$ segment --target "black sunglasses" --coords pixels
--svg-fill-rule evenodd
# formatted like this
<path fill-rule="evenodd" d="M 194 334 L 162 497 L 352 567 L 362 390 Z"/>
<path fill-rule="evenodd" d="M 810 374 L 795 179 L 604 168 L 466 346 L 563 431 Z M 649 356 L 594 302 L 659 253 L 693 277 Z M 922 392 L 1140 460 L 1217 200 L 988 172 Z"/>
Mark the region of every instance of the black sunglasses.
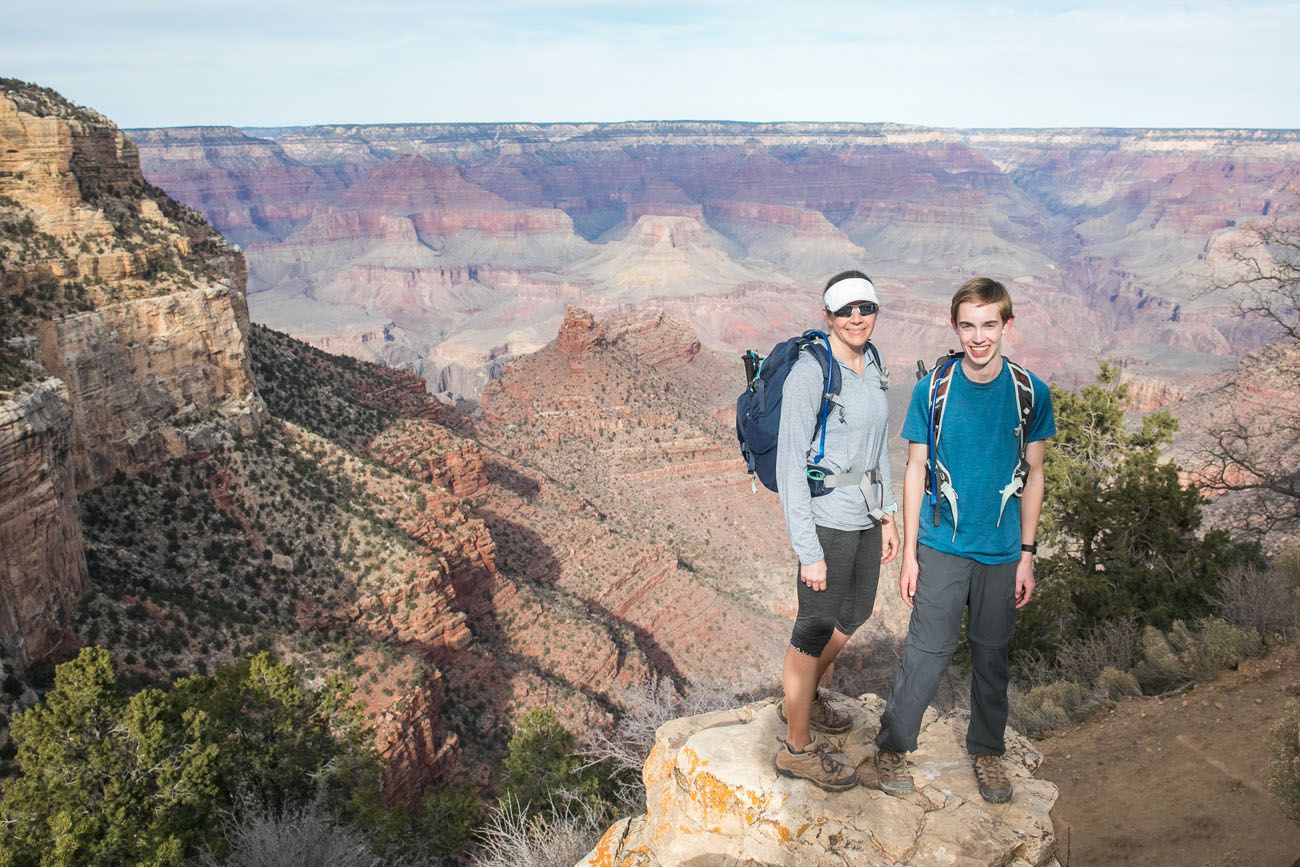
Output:
<path fill-rule="evenodd" d="M 854 304 L 852 303 L 833 311 L 833 315 L 838 318 L 849 318 L 853 316 L 855 308 L 860 312 L 861 316 L 865 317 L 873 315 L 877 313 L 879 309 L 879 305 L 875 302 L 866 301 Z"/>

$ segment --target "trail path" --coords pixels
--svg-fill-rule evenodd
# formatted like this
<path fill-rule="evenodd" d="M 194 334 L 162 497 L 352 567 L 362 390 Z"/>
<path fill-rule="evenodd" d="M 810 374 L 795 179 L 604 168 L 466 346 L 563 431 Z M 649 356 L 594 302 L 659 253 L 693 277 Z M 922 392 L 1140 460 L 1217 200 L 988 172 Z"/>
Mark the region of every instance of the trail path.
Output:
<path fill-rule="evenodd" d="M 1053 817 L 1060 844 L 1060 861 L 1067 867 L 1290 867 L 1300 859 L 1300 827 L 1289 821 L 1268 791 L 1264 769 L 1268 759 L 1268 733 L 1286 701 L 1300 695 L 1300 645 L 1291 645 L 1244 664 L 1240 669 L 1176 695 L 1122 702 L 1094 719 L 1038 743 L 1046 758 L 1038 774 L 1060 786 L 1060 795 Z"/>

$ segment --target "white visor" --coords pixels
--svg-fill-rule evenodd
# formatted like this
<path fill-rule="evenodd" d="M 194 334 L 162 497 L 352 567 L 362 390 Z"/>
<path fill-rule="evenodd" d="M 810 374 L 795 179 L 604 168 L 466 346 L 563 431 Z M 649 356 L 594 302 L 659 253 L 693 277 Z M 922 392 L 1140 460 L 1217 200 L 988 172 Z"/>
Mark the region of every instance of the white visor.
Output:
<path fill-rule="evenodd" d="M 857 277 L 849 277 L 834 283 L 824 292 L 824 305 L 826 309 L 833 312 L 852 302 L 861 301 L 879 302 L 874 285 L 869 280 Z"/>

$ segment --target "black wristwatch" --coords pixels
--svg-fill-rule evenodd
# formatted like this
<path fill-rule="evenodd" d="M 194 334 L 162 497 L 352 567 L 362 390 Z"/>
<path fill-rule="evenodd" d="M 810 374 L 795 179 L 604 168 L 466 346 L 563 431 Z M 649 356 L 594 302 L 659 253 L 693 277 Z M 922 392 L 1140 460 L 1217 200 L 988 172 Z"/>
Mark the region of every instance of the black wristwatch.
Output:
<path fill-rule="evenodd" d="M 1036 555 L 1037 551 L 1037 546 L 1036 542 L 1027 544 L 1023 543 L 1021 545 L 1021 551 L 1029 553 L 1032 555 Z"/>

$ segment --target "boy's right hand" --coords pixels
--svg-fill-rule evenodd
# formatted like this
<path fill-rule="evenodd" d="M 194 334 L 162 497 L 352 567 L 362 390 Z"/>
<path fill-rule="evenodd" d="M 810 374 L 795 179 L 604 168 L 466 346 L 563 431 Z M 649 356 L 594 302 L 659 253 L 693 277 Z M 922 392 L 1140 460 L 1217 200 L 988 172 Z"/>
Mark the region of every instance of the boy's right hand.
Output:
<path fill-rule="evenodd" d="M 899 581 L 899 589 L 901 598 L 908 607 L 912 609 L 919 573 L 919 563 L 915 554 L 905 554 L 901 565 Z"/>
<path fill-rule="evenodd" d="M 826 564 L 824 559 L 813 563 L 800 565 L 800 580 L 812 590 L 817 592 L 824 591 L 826 587 Z"/>

